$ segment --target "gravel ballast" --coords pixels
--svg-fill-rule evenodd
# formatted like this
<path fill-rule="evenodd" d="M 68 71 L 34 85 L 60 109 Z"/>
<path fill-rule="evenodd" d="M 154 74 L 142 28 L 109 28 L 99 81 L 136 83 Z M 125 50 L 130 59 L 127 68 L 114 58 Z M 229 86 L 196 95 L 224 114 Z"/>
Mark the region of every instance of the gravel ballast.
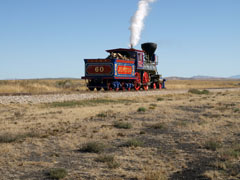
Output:
<path fill-rule="evenodd" d="M 3 105 L 12 104 L 32 104 L 47 103 L 56 102 L 71 101 L 75 101 L 91 99 L 100 98 L 124 98 L 140 96 L 162 95 L 173 94 L 181 94 L 186 93 L 189 91 L 187 90 L 152 90 L 150 91 L 133 91 L 127 92 L 129 91 L 120 92 L 122 91 L 116 92 L 89 92 L 70 94 L 59 94 L 39 95 L 29 95 L 9 96 L 0 96 L 0 104 L 5 104 Z M 240 89 L 240 88 L 226 88 L 224 89 L 206 89 L 212 92 L 235 91 L 239 91 Z"/>

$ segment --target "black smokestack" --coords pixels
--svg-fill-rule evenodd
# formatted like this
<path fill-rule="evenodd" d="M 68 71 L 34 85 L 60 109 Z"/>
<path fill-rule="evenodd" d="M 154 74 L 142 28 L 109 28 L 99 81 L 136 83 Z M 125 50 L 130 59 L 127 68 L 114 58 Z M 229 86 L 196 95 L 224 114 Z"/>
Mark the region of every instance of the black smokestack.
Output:
<path fill-rule="evenodd" d="M 147 42 L 149 43 L 145 43 L 141 44 L 141 46 L 142 50 L 146 52 L 146 54 L 150 57 L 148 58 L 152 59 L 153 55 L 157 48 L 157 44 L 155 43 Z"/>

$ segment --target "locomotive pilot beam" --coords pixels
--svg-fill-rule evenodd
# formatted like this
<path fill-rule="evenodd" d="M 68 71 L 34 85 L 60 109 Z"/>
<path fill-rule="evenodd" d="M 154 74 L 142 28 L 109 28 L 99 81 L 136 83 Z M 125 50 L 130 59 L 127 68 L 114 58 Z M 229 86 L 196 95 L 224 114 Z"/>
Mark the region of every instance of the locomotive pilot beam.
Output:
<path fill-rule="evenodd" d="M 157 67 L 158 61 L 157 57 L 154 53 L 158 45 L 154 43 L 143 43 L 142 46 L 142 50 L 138 50 L 131 47 L 130 49 L 121 48 L 108 50 L 109 56 L 104 59 L 84 59 L 85 63 L 85 76 L 81 78 L 87 80 L 87 86 L 89 90 L 93 91 L 95 89 L 99 91 L 103 88 L 105 91 L 112 90 L 118 91 L 119 90 L 129 90 L 129 91 L 133 89 L 138 91 L 141 88 L 145 90 L 152 89 L 161 89 L 165 87 L 164 84 L 165 79 L 162 79 L 161 75 L 157 71 Z"/>

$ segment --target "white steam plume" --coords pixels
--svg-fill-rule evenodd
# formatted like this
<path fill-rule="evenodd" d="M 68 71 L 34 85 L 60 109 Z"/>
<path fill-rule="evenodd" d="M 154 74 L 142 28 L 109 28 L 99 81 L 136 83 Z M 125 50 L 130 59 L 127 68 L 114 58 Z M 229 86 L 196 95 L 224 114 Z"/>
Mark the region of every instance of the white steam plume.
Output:
<path fill-rule="evenodd" d="M 131 24 L 130 29 L 131 33 L 130 42 L 130 46 L 136 46 L 138 43 L 140 39 L 141 33 L 144 26 L 144 19 L 148 14 L 149 8 L 149 4 L 157 0 L 139 0 L 138 7 L 138 8 L 134 15 L 131 19 Z"/>

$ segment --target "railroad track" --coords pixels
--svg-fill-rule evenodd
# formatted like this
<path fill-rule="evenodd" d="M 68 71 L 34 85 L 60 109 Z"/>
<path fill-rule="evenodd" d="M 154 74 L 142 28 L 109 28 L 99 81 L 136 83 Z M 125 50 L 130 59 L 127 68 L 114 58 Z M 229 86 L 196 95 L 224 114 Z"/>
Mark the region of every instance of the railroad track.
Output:
<path fill-rule="evenodd" d="M 0 104 L 5 104 L 3 105 L 12 104 L 30 104 L 49 103 L 54 102 L 73 101 L 77 101 L 90 99 L 101 98 L 123 98 L 136 97 L 145 96 L 158 95 L 177 94 L 181 94 L 186 93 L 189 91 L 187 90 L 151 90 L 147 91 L 136 91 L 112 92 L 114 91 L 106 92 L 103 91 L 99 92 L 83 92 L 68 94 L 48 94 L 36 95 L 24 94 L 4 95 L 0 96 Z M 218 88 L 214 89 L 206 89 L 212 92 L 235 91 L 240 91 L 240 88 Z"/>

